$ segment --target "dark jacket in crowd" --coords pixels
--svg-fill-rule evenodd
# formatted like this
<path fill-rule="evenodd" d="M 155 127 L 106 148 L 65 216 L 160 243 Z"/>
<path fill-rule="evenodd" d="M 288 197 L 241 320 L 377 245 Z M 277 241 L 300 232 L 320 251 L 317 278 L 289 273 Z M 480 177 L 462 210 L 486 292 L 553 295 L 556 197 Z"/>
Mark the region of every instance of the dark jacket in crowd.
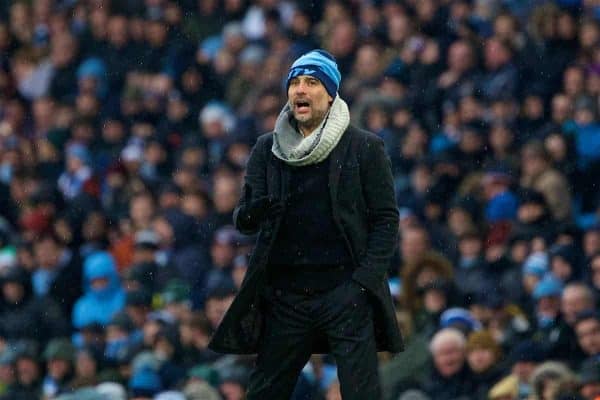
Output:
<path fill-rule="evenodd" d="M 23 290 L 22 298 L 16 302 L 10 301 L 3 295 L 0 301 L 0 334 L 5 340 L 12 341 L 24 339 L 32 339 L 43 345 L 51 338 L 68 335 L 69 331 L 69 326 L 66 319 L 63 315 L 62 311 L 54 301 L 48 298 L 39 298 L 34 296 L 29 274 L 20 268 L 15 267 L 0 281 L 1 285 L 12 283 L 20 285 Z"/>

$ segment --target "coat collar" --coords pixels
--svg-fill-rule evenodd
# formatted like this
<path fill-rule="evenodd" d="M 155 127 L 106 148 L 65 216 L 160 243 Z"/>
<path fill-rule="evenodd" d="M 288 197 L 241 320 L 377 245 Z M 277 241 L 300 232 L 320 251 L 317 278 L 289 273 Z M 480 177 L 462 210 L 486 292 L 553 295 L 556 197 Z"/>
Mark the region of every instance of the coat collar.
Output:
<path fill-rule="evenodd" d="M 342 137 L 334 149 L 330 152 L 329 177 L 329 187 L 332 204 L 335 204 L 337 197 L 337 191 L 339 182 L 340 174 L 341 173 L 349 146 L 351 133 L 348 127 L 343 134 Z"/>

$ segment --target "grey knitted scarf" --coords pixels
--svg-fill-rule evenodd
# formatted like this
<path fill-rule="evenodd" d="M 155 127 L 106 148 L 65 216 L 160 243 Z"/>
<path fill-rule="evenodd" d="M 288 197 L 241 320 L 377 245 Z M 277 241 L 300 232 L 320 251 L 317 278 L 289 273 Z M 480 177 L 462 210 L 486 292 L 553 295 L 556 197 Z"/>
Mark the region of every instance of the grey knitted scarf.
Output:
<path fill-rule="evenodd" d="M 348 126 L 350 121 L 350 116 L 347 104 L 337 95 L 332 104 L 329 111 L 320 125 L 309 136 L 305 137 L 296 130 L 292 122 L 293 117 L 289 102 L 285 105 L 276 122 L 272 150 L 274 155 L 288 164 L 294 166 L 303 166 L 317 163 L 324 160 L 337 144 Z"/>

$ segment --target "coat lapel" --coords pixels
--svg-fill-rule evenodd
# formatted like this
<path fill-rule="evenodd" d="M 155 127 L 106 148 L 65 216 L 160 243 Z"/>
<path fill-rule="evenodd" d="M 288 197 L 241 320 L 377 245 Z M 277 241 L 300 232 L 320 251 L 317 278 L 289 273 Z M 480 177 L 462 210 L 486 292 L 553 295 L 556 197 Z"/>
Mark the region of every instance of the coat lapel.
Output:
<path fill-rule="evenodd" d="M 337 197 L 340 174 L 343 167 L 350 142 L 350 127 L 348 127 L 335 147 L 330 154 L 329 177 L 329 187 L 332 207 L 335 213 L 335 206 Z"/>

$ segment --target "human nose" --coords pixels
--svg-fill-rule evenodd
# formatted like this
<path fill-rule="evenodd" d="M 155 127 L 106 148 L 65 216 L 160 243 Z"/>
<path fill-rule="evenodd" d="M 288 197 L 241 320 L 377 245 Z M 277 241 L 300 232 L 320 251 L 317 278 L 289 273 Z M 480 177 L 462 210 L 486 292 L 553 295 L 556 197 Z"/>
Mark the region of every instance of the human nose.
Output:
<path fill-rule="evenodd" d="M 307 86 L 305 82 L 301 80 L 294 86 L 296 93 L 305 93 L 306 91 Z"/>

